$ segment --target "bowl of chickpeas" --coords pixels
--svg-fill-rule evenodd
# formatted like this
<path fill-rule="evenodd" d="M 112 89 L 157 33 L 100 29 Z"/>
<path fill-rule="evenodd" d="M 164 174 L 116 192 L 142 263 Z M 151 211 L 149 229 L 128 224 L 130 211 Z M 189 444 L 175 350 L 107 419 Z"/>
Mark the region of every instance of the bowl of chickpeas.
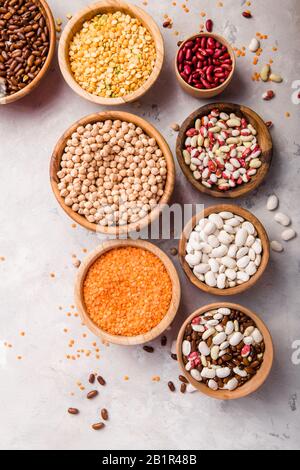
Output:
<path fill-rule="evenodd" d="M 129 113 L 117 111 L 107 111 L 86 116 L 75 123 L 66 131 L 58 141 L 53 152 L 50 165 L 50 176 L 52 189 L 57 200 L 65 212 L 77 223 L 90 230 L 109 235 L 117 235 L 140 231 L 157 219 L 169 201 L 173 192 L 175 181 L 175 166 L 173 156 L 167 143 L 163 137 L 152 125 L 142 118 Z"/>
<path fill-rule="evenodd" d="M 86 7 L 73 16 L 65 28 L 60 39 L 58 53 L 60 69 L 68 85 L 81 97 L 98 104 L 111 106 L 131 102 L 137 100 L 147 92 L 157 80 L 162 68 L 164 57 L 164 43 L 159 28 L 151 16 L 138 7 L 132 5 L 119 0 L 103 0 Z"/>

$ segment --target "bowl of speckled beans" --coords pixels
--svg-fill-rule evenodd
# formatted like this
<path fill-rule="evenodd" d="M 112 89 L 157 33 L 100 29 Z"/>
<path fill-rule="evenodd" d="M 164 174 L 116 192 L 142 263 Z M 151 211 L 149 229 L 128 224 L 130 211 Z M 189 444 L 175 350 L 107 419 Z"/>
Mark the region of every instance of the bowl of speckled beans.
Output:
<path fill-rule="evenodd" d="M 223 400 L 231 400 L 245 397 L 255 392 L 262 386 L 269 376 L 272 367 L 274 354 L 271 336 L 265 324 L 253 311 L 238 304 L 220 302 L 201 307 L 189 316 L 182 325 L 177 340 L 177 356 L 180 367 L 185 377 L 194 388 L 212 398 Z"/>
<path fill-rule="evenodd" d="M 140 8 L 121 1 L 111 0 L 98 2 L 83 9 L 74 16 L 65 28 L 60 40 L 58 53 L 60 69 L 68 85 L 80 96 L 95 103 L 103 105 L 118 105 L 137 100 L 147 92 L 156 81 L 161 71 L 164 58 L 164 46 L 162 36 L 156 23 L 149 15 Z"/>

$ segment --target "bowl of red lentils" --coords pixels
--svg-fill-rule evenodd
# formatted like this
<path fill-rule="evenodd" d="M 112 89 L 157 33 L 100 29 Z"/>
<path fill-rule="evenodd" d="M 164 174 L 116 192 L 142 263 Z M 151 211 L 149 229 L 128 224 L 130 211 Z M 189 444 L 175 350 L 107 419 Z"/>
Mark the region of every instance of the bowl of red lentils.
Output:
<path fill-rule="evenodd" d="M 164 58 L 164 46 L 162 36 L 158 27 L 154 20 L 140 8 L 121 1 L 112 0 L 98 2 L 85 8 L 76 14 L 68 24 L 64 30 L 60 40 L 58 53 L 60 69 L 68 85 L 80 96 L 95 103 L 103 105 L 118 105 L 137 100 L 151 88 L 157 79 L 161 71 Z"/>
<path fill-rule="evenodd" d="M 50 165 L 50 176 L 53 192 L 59 204 L 72 220 L 89 230 L 109 235 L 126 234 L 143 230 L 156 220 L 170 200 L 175 185 L 175 166 L 173 157 L 169 147 L 162 135 L 148 122 L 133 114 L 116 111 L 109 111 L 90 115 L 78 121 L 69 128 L 58 141 L 53 152 Z"/>
<path fill-rule="evenodd" d="M 134 345 L 146 343 L 157 337 L 167 329 L 174 319 L 179 306 L 181 289 L 177 272 L 173 264 L 167 255 L 153 244 L 145 241 L 122 240 L 106 241 L 96 249 L 82 262 L 77 275 L 75 286 L 75 300 L 77 308 L 85 325 L 96 335 L 108 342 L 123 345 Z"/>
<path fill-rule="evenodd" d="M 51 10 L 45 0 L 25 0 L 22 2 L 15 2 L 6 0 L 1 2 L 0 17 L 0 42 L 1 46 L 0 65 L 0 104 L 8 104 L 17 101 L 24 97 L 37 87 L 49 69 L 55 51 L 56 39 L 55 24 Z"/>

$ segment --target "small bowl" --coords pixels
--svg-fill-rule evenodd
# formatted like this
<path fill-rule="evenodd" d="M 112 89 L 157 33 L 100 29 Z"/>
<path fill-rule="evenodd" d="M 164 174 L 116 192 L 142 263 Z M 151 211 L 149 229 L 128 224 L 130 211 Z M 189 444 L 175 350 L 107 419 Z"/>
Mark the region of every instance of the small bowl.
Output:
<path fill-rule="evenodd" d="M 258 187 L 264 180 L 270 168 L 273 152 L 273 145 L 270 133 L 263 119 L 255 112 L 251 109 L 243 105 L 228 103 L 213 103 L 204 106 L 192 113 L 183 123 L 177 138 L 176 149 L 176 153 L 177 159 L 182 171 L 188 180 L 197 190 L 201 192 L 217 198 L 229 198 L 233 199 L 244 196 Z M 257 131 L 257 139 L 262 151 L 260 158 L 262 165 L 258 170 L 249 183 L 244 183 L 226 191 L 221 191 L 215 188 L 207 188 L 194 178 L 190 169 L 185 163 L 182 152 L 186 136 L 186 131 L 194 125 L 195 120 L 209 114 L 213 108 L 218 108 L 221 112 L 230 113 L 234 113 L 240 117 L 244 117 L 254 126 Z"/>
<path fill-rule="evenodd" d="M 68 23 L 65 28 L 60 39 L 58 53 L 59 65 L 63 76 L 68 85 L 80 96 L 94 103 L 106 106 L 112 106 L 119 105 L 135 101 L 141 98 L 154 85 L 160 74 L 164 59 L 164 42 L 160 31 L 156 23 L 151 16 L 138 7 L 130 4 L 121 0 L 103 0 L 86 7 L 78 12 Z M 91 19 L 96 15 L 116 11 L 121 11 L 139 19 L 142 24 L 147 28 L 152 35 L 155 43 L 157 56 L 155 65 L 151 75 L 148 79 L 139 89 L 134 92 L 124 96 L 115 98 L 105 98 L 86 92 L 76 81 L 71 70 L 69 60 L 69 46 L 75 34 L 81 29 L 84 22 Z"/>
<path fill-rule="evenodd" d="M 86 116 L 72 125 L 62 136 L 57 143 L 52 155 L 50 165 L 50 177 L 52 189 L 57 200 L 65 212 L 77 223 L 89 230 L 109 235 L 119 235 L 141 230 L 154 221 L 162 212 L 164 205 L 168 204 L 174 189 L 175 179 L 175 166 L 173 157 L 170 149 L 167 143 L 161 134 L 149 123 L 145 120 L 135 115 L 129 113 L 118 111 L 107 111 Z M 107 227 L 88 222 L 86 218 L 73 211 L 72 208 L 68 207 L 61 196 L 58 187 L 59 179 L 57 175 L 64 150 L 67 141 L 79 126 L 83 126 L 100 121 L 111 120 L 116 120 L 118 119 L 124 121 L 131 122 L 140 127 L 151 137 L 155 138 L 166 159 L 167 165 L 167 178 L 164 193 L 158 205 L 147 216 L 136 222 L 127 225 Z"/>
<path fill-rule="evenodd" d="M 197 214 L 189 221 L 183 230 L 179 244 L 179 259 L 186 275 L 193 284 L 203 291 L 207 293 L 219 296 L 227 296 L 239 294 L 246 291 L 255 285 L 263 274 L 268 264 L 270 256 L 270 245 L 267 233 L 260 221 L 250 212 L 236 205 L 224 204 L 207 207 L 204 211 Z M 197 278 L 188 264 L 185 259 L 186 253 L 186 245 L 190 235 L 194 228 L 201 219 L 207 217 L 213 213 L 218 213 L 224 211 L 228 211 L 234 214 L 242 217 L 247 221 L 251 222 L 254 226 L 262 243 L 262 258 L 261 263 L 256 273 L 246 282 L 231 288 L 219 289 L 215 287 L 211 287 Z"/>
<path fill-rule="evenodd" d="M 243 398 L 257 391 L 266 381 L 271 371 L 274 357 L 274 352 L 272 339 L 269 331 L 265 324 L 254 312 L 247 308 L 238 304 L 230 303 L 214 303 L 200 308 L 194 312 L 186 319 L 181 328 L 177 340 L 177 356 L 180 367 L 184 375 L 193 386 L 199 391 L 212 398 L 222 400 L 230 400 Z M 186 326 L 188 325 L 195 316 L 201 315 L 209 311 L 218 308 L 229 308 L 240 311 L 251 318 L 256 324 L 263 336 L 265 344 L 265 348 L 264 359 L 261 366 L 256 375 L 242 386 L 234 390 L 234 391 L 222 390 L 213 391 L 203 383 L 197 381 L 186 371 L 182 356 L 182 349 L 181 347 Z"/>
<path fill-rule="evenodd" d="M 232 80 L 236 67 L 236 61 L 234 52 L 231 45 L 225 38 L 221 36 L 216 34 L 202 32 L 191 36 L 184 41 L 179 48 L 175 60 L 175 68 L 176 76 L 180 85 L 187 93 L 196 98 L 203 99 L 208 99 L 218 95 L 225 90 Z M 184 45 L 188 41 L 196 39 L 198 37 L 205 37 L 212 38 L 226 46 L 232 61 L 232 69 L 228 77 L 222 84 L 215 88 L 211 89 L 198 89 L 188 84 L 181 76 L 178 69 L 178 56 L 181 49 Z"/>
<path fill-rule="evenodd" d="M 179 306 L 181 294 L 181 290 L 179 278 L 176 270 L 173 264 L 167 255 L 157 247 L 151 243 L 145 241 L 121 240 L 107 241 L 93 251 L 82 263 L 78 271 L 75 284 L 75 302 L 78 310 L 84 323 L 95 335 L 108 342 L 121 345 L 136 345 L 146 343 L 153 340 L 165 331 L 175 318 Z M 147 333 L 132 337 L 112 335 L 102 330 L 91 320 L 86 311 L 83 296 L 83 284 L 90 266 L 102 255 L 108 251 L 114 249 L 127 246 L 141 248 L 149 251 L 158 257 L 163 263 L 170 277 L 172 284 L 172 300 L 168 311 L 165 316 L 159 324 Z"/>
<path fill-rule="evenodd" d="M 40 82 L 46 74 L 49 68 L 53 58 L 55 50 L 56 44 L 56 32 L 54 19 L 50 8 L 45 0 L 39 0 L 37 1 L 45 17 L 48 29 L 49 29 L 49 37 L 50 43 L 49 48 L 48 55 L 43 67 L 33 81 L 21 90 L 11 95 L 0 98 L 0 105 L 12 103 L 21 99 L 27 95 L 38 86 Z"/>

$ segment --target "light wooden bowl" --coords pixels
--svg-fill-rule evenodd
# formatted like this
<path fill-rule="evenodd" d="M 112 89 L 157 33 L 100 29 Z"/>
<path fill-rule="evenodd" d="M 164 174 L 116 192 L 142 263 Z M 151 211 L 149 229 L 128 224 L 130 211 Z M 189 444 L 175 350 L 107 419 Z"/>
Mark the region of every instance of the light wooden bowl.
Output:
<path fill-rule="evenodd" d="M 208 99 L 218 95 L 225 90 L 232 80 L 236 67 L 236 61 L 234 52 L 231 45 L 225 38 L 221 36 L 216 34 L 202 32 L 189 37 L 181 44 L 176 55 L 175 62 L 175 68 L 176 76 L 181 87 L 185 91 L 192 96 L 199 99 Z M 198 89 L 188 84 L 181 76 L 178 69 L 178 56 L 181 49 L 187 41 L 193 40 L 198 37 L 210 37 L 214 39 L 227 47 L 229 53 L 232 61 L 232 70 L 227 78 L 222 84 L 215 88 L 211 89 Z"/>
<path fill-rule="evenodd" d="M 79 96 L 97 104 L 111 106 L 127 103 L 140 99 L 153 86 L 160 74 L 162 68 L 164 57 L 164 42 L 159 28 L 153 19 L 145 12 L 140 8 L 121 0 L 103 0 L 86 7 L 76 14 L 68 23 L 64 30 L 60 39 L 58 53 L 59 65 L 65 80 L 68 84 Z M 151 75 L 148 79 L 139 89 L 134 92 L 124 96 L 115 98 L 105 98 L 89 93 L 82 88 L 76 81 L 71 70 L 69 62 L 69 46 L 75 34 L 81 29 L 84 22 L 91 19 L 96 15 L 116 11 L 121 11 L 139 19 L 152 35 L 155 43 L 157 56 L 155 65 Z"/>
<path fill-rule="evenodd" d="M 136 345 L 145 343 L 154 339 L 164 332 L 172 322 L 175 317 L 180 303 L 181 291 L 179 278 L 176 270 L 173 264 L 167 255 L 157 247 L 151 243 L 140 240 L 136 241 L 130 240 L 117 240 L 105 242 L 96 249 L 82 262 L 77 275 L 75 285 L 75 302 L 82 319 L 85 324 L 95 335 L 108 342 L 121 345 Z M 92 264 L 102 255 L 108 251 L 117 248 L 130 246 L 141 248 L 149 251 L 158 257 L 163 263 L 170 277 L 172 284 L 172 300 L 168 311 L 165 316 L 159 324 L 151 330 L 145 334 L 132 337 L 111 335 L 101 329 L 91 320 L 86 311 L 83 296 L 83 285 L 88 271 Z"/>
<path fill-rule="evenodd" d="M 183 230 L 179 244 L 179 259 L 186 275 L 193 284 L 203 291 L 210 294 L 221 296 L 227 296 L 239 294 L 249 289 L 255 285 L 263 274 L 268 264 L 270 256 L 270 245 L 267 233 L 260 221 L 250 212 L 236 205 L 224 204 L 207 207 L 203 212 L 196 214 L 188 223 Z M 254 225 L 259 237 L 262 242 L 262 258 L 261 263 L 257 271 L 249 280 L 249 281 L 231 288 L 219 289 L 215 287 L 211 287 L 197 278 L 188 264 L 185 259 L 186 253 L 186 245 L 190 235 L 200 219 L 208 217 L 211 213 L 218 213 L 224 211 L 228 211 L 240 216 Z"/>
<path fill-rule="evenodd" d="M 52 189 L 57 200 L 65 212 L 77 223 L 89 230 L 102 233 L 109 235 L 119 235 L 141 230 L 151 223 L 161 214 L 164 205 L 168 203 L 173 192 L 175 181 L 175 166 L 173 157 L 170 149 L 167 143 L 160 133 L 149 123 L 145 120 L 135 115 L 129 113 L 118 111 L 108 111 L 89 115 L 79 120 L 68 129 L 58 141 L 53 152 L 50 165 L 50 177 Z M 58 187 L 59 180 L 57 174 L 60 168 L 60 164 L 66 143 L 70 136 L 79 126 L 106 120 L 116 120 L 118 119 L 124 121 L 131 122 L 143 129 L 147 135 L 156 139 L 158 145 L 164 154 L 167 164 L 167 178 L 164 193 L 159 204 L 144 218 L 134 223 L 128 225 L 105 227 L 87 221 L 85 217 L 80 215 L 67 206 L 60 194 Z"/>
<path fill-rule="evenodd" d="M 192 113 L 184 122 L 181 127 L 177 138 L 176 149 L 176 153 L 177 159 L 182 171 L 188 180 L 197 190 L 201 192 L 217 198 L 229 198 L 233 199 L 244 196 L 258 187 L 264 180 L 269 170 L 271 164 L 273 152 L 273 145 L 270 133 L 265 123 L 261 117 L 251 109 L 242 105 L 230 103 L 213 103 L 204 106 Z M 224 112 L 229 113 L 233 112 L 240 117 L 244 117 L 254 126 L 257 131 L 257 140 L 262 150 L 261 159 L 262 165 L 257 171 L 256 175 L 254 175 L 249 183 L 245 183 L 225 191 L 219 191 L 216 187 L 208 188 L 195 179 L 190 169 L 185 163 L 182 152 L 184 145 L 187 130 L 194 126 L 195 120 L 209 114 L 213 108 L 217 108 Z"/>
<path fill-rule="evenodd" d="M 238 304 L 222 302 L 224 303 L 214 303 L 200 308 L 194 312 L 186 319 L 181 328 L 177 340 L 177 356 L 180 367 L 184 375 L 188 380 L 196 389 L 210 397 L 221 400 L 230 400 L 243 398 L 257 391 L 264 383 L 267 379 L 271 371 L 274 357 L 274 351 L 272 339 L 269 331 L 265 324 L 254 312 L 247 308 Z M 265 344 L 265 348 L 264 359 L 261 368 L 258 370 L 256 375 L 242 386 L 233 391 L 223 390 L 214 391 L 204 384 L 195 380 L 186 370 L 184 364 L 182 356 L 182 349 L 181 347 L 186 326 L 189 324 L 194 317 L 200 315 L 217 308 L 229 308 L 238 310 L 251 318 L 256 324 L 263 336 Z"/>
<path fill-rule="evenodd" d="M 50 8 L 45 0 L 39 0 L 37 1 L 45 17 L 48 29 L 49 29 L 49 42 L 50 40 L 48 55 L 46 60 L 42 68 L 34 80 L 21 90 L 11 95 L 4 97 L 0 98 L 0 105 L 12 103 L 23 98 L 24 97 L 37 87 L 46 74 L 49 68 L 52 61 L 55 50 L 56 44 L 56 32 L 54 19 Z"/>

